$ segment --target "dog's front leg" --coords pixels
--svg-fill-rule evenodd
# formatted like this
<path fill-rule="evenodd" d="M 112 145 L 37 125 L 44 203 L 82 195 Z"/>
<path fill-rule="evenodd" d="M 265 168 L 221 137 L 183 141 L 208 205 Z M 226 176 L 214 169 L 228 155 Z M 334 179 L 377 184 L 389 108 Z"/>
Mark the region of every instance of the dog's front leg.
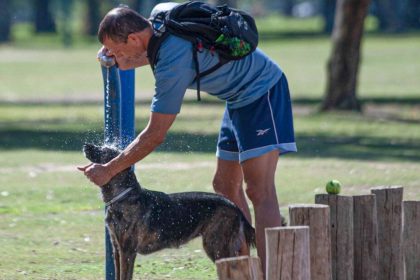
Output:
<path fill-rule="evenodd" d="M 113 251 L 113 255 L 115 272 L 115 280 L 120 280 L 120 253 L 119 244 L 117 239 L 112 233 L 111 235 L 112 247 Z"/>
<path fill-rule="evenodd" d="M 136 252 L 131 250 L 130 251 L 126 251 L 122 249 L 120 251 L 120 280 L 131 280 L 133 275 L 134 268 L 136 256 Z"/>

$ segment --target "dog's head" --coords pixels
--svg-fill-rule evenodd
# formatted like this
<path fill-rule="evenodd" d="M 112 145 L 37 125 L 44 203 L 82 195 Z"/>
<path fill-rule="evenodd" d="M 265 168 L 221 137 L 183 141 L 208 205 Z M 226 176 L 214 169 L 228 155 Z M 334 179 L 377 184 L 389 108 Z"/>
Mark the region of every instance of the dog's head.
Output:
<path fill-rule="evenodd" d="M 85 155 L 85 157 L 91 161 L 91 162 L 99 164 L 104 164 L 110 161 L 117 156 L 120 152 L 119 150 L 114 147 L 108 146 L 99 146 L 92 144 L 85 144 L 83 147 L 83 151 Z"/>

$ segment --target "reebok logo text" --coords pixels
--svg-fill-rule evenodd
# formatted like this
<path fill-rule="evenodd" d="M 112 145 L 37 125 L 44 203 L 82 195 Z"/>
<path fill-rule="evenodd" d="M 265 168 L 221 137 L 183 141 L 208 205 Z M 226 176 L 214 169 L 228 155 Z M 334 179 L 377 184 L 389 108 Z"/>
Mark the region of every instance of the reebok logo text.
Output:
<path fill-rule="evenodd" d="M 268 129 L 260 129 L 255 132 L 257 132 L 257 136 L 262 136 L 267 133 L 270 129 L 271 128 L 266 128 Z"/>

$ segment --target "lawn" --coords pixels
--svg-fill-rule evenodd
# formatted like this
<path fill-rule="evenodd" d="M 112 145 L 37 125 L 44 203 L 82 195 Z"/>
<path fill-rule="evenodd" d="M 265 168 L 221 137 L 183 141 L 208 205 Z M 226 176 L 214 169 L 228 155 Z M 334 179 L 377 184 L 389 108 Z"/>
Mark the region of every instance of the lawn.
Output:
<path fill-rule="evenodd" d="M 21 279 L 103 279 L 104 253 L 103 205 L 98 188 L 89 183 L 75 167 L 87 163 L 81 151 L 84 142 L 101 143 L 103 138 L 102 78 L 95 55 L 98 44 L 79 45 L 71 49 L 63 49 L 53 44 L 51 48 L 20 46 L 0 46 L 0 197 L 0 280 Z M 295 130 L 299 152 L 280 157 L 276 179 L 278 196 L 282 213 L 287 217 L 287 205 L 295 203 L 312 203 L 315 194 L 324 192 L 325 182 L 334 178 L 342 182 L 344 195 L 369 193 L 369 188 L 384 185 L 404 185 L 404 200 L 420 200 L 420 168 L 420 79 L 420 57 L 418 53 L 419 37 L 408 35 L 397 37 L 368 36 L 363 45 L 364 52 L 360 75 L 359 93 L 365 105 L 363 113 L 317 113 L 317 105 L 323 94 L 325 79 L 324 70 L 330 47 L 328 39 L 322 36 L 307 38 L 284 38 L 262 42 L 261 47 L 283 67 L 289 78 L 294 102 Z M 202 103 L 188 100 L 184 105 L 164 144 L 154 153 L 136 165 L 136 173 L 143 187 L 166 192 L 193 191 L 212 191 L 211 181 L 215 170 L 215 146 L 223 105 L 208 97 Z M 134 279 L 216 279 L 215 266 L 204 256 L 199 239 L 178 250 L 167 250 L 148 256 L 138 256 Z M 148 68 L 137 71 L 137 98 L 143 100 L 136 105 L 136 128 L 139 132 L 147 123 L 150 94 L 153 90 L 153 79 Z M 191 93 L 187 99 L 196 98 Z"/>
<path fill-rule="evenodd" d="M 64 49 L 58 45 L 54 45 L 49 48 L 34 47 L 28 48 L 4 45 L 0 45 L 0 100 L 12 101 L 33 100 L 41 101 L 46 99 L 59 100 L 100 100 L 102 96 L 102 78 L 98 63 L 95 57 L 100 44 L 92 43 L 87 45 L 78 46 L 68 49 Z M 420 43 L 420 36 L 414 34 L 395 37 L 371 35 L 366 37 L 362 45 L 363 52 L 358 85 L 359 97 L 366 99 L 404 99 L 415 98 L 419 96 L 420 81 L 417 76 L 420 71 L 420 56 L 418 50 Z M 321 99 L 324 93 L 326 78 L 325 71 L 330 49 L 330 41 L 325 35 L 315 37 L 285 37 L 275 40 L 265 40 L 260 43 L 260 48 L 269 54 L 282 68 L 288 76 L 294 99 Z M 144 67 L 136 72 L 137 99 L 149 99 L 154 89 L 154 80 L 149 67 Z M 188 96 L 194 99 L 194 94 Z"/>
<path fill-rule="evenodd" d="M 3 257 L 0 266 L 0 279 L 101 279 L 103 271 L 103 208 L 98 189 L 92 185 L 76 170 L 76 166 L 88 162 L 83 158 L 81 147 L 84 142 L 102 142 L 102 105 L 2 105 L 0 119 L 0 145 L 1 149 L 0 166 L 0 250 Z M 418 128 L 420 117 L 418 105 L 400 105 L 398 111 L 411 112 L 407 114 L 389 115 L 392 110 L 388 108 L 385 115 L 370 105 L 365 115 L 332 113 L 320 114 L 313 112 L 314 107 L 296 106 L 295 115 L 296 136 L 300 152 L 280 158 L 276 181 L 282 211 L 287 217 L 287 205 L 294 203 L 312 203 L 314 194 L 323 192 L 325 182 L 335 177 L 344 184 L 343 193 L 348 195 L 368 193 L 370 187 L 381 185 L 401 185 L 405 187 L 404 199 L 420 199 L 418 171 L 420 167 L 420 132 Z M 187 102 L 184 107 L 165 144 L 155 153 L 136 166 L 136 172 L 143 186 L 151 189 L 170 192 L 200 190 L 211 191 L 211 179 L 215 169 L 214 148 L 220 115 L 224 107 L 220 104 Z M 146 257 L 140 256 L 136 268 L 136 279 L 215 279 L 214 266 L 206 259 L 198 240 L 179 250 L 168 250 Z M 148 105 L 142 104 L 137 106 L 137 129 L 141 129 L 146 123 Z"/>

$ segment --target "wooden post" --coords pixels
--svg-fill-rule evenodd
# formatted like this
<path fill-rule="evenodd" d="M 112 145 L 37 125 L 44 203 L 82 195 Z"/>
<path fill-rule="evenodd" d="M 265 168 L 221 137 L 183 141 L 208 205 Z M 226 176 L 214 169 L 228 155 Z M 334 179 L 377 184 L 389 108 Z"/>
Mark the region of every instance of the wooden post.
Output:
<path fill-rule="evenodd" d="M 405 274 L 406 280 L 416 280 L 420 279 L 420 201 L 404 201 L 404 226 L 403 237 L 405 265 Z"/>
<path fill-rule="evenodd" d="M 331 255 L 330 226 L 329 207 L 325 205 L 315 204 L 303 204 L 299 205 L 289 205 L 290 225 L 294 226 L 299 225 L 306 225 L 310 227 L 310 251 L 311 273 L 311 280 L 328 280 L 332 279 L 331 262 Z"/>
<path fill-rule="evenodd" d="M 403 187 L 379 187 L 377 188 L 372 188 L 371 192 L 376 195 L 376 203 L 378 227 L 378 250 L 380 258 L 379 259 L 379 279 L 388 280 L 403 280 L 404 276 L 402 242 L 402 211 Z"/>
<path fill-rule="evenodd" d="M 310 274 L 310 254 L 309 231 L 309 226 L 293 226 L 291 227 L 283 227 L 267 228 L 265 229 L 266 241 L 266 253 L 267 257 L 266 278 L 268 280 L 284 280 L 288 279 L 301 280 L 311 279 Z"/>
<path fill-rule="evenodd" d="M 377 226 L 377 219 L 375 195 L 371 194 L 372 195 L 361 195 L 353 197 L 354 213 L 354 279 L 363 280 L 371 280 L 382 279 L 378 277 L 379 268 L 378 237 Z"/>
<path fill-rule="evenodd" d="M 217 260 L 216 263 L 218 278 L 220 280 L 263 280 L 263 276 L 261 268 L 261 264 L 258 257 L 240 256 L 241 257 L 226 258 Z"/>
<path fill-rule="evenodd" d="M 333 280 L 354 280 L 354 265 L 353 258 L 354 260 L 353 217 L 353 197 L 349 196 L 345 196 L 325 194 L 317 194 L 314 201 L 318 204 L 322 204 L 329 205 L 330 209 L 330 219 L 331 241 L 332 271 L 332 276 Z"/>

